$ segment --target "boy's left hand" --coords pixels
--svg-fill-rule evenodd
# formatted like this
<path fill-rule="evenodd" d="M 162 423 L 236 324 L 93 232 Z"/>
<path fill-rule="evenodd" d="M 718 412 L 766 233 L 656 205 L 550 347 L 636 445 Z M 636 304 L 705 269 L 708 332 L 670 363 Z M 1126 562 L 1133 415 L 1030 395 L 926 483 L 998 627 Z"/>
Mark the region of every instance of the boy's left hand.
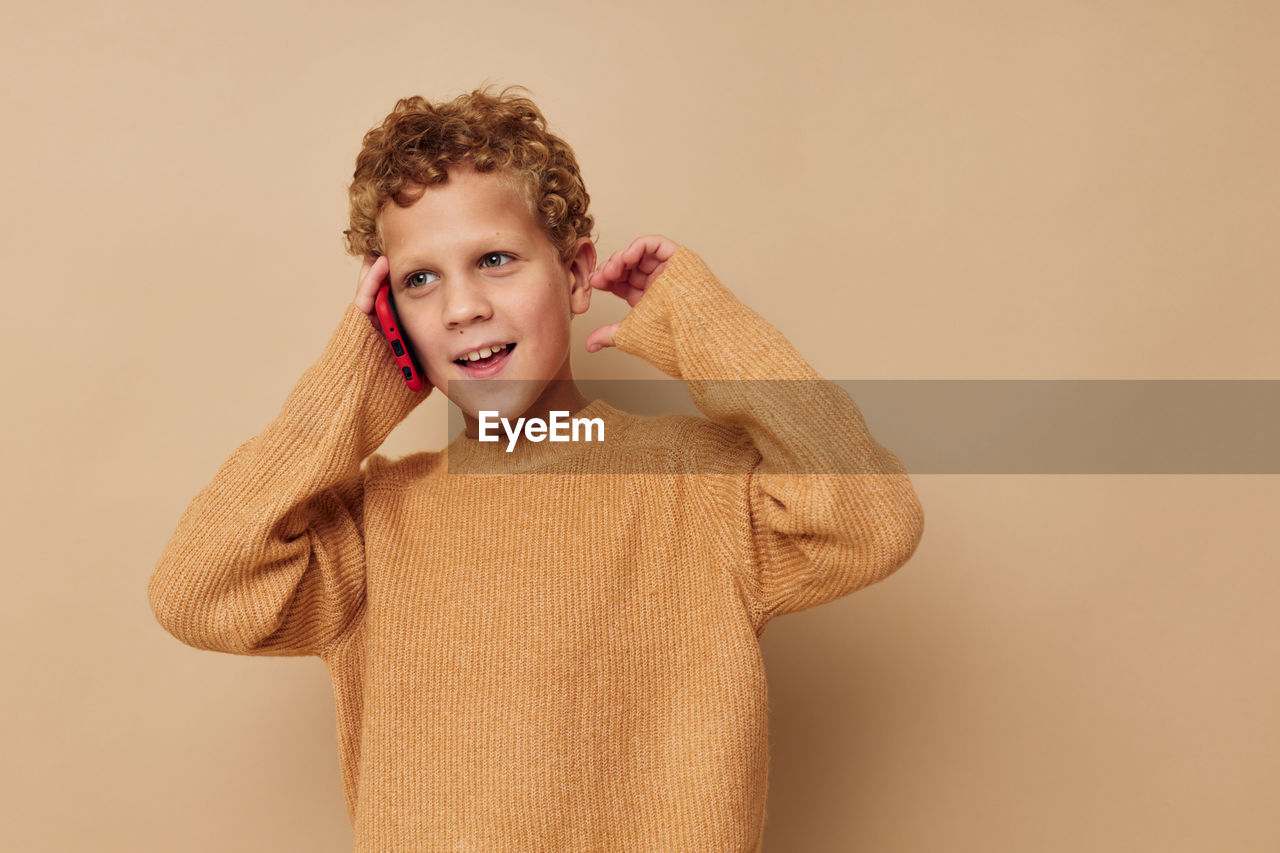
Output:
<path fill-rule="evenodd" d="M 589 286 L 611 292 L 624 299 L 633 307 L 640 301 L 646 289 L 658 276 L 664 268 L 666 263 L 679 247 L 677 243 L 662 235 L 651 235 L 638 238 L 628 247 L 613 254 L 607 262 L 588 276 Z M 606 346 L 615 346 L 614 334 L 620 325 L 620 321 L 597 328 L 587 338 L 586 347 L 589 352 L 595 352 Z"/>

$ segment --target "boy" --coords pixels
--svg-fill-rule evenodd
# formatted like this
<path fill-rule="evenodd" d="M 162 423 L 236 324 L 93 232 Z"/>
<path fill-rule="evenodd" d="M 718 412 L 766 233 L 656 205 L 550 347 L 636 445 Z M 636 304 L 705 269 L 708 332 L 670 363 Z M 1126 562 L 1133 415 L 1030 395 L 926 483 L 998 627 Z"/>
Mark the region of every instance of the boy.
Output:
<path fill-rule="evenodd" d="M 853 400 L 820 379 L 777 330 L 731 295 L 695 253 L 661 236 L 641 237 L 597 269 L 585 190 L 571 148 L 548 131 L 536 105 L 504 92 L 477 91 L 441 105 L 407 98 L 365 138 L 352 185 L 347 251 L 365 257 L 355 297 L 319 360 L 304 375 L 271 425 L 235 452 L 186 511 L 149 582 L 149 599 L 162 626 L 192 647 L 242 654 L 321 656 L 335 690 L 342 777 L 358 850 L 753 851 L 763 841 L 768 759 L 766 682 L 758 642 L 769 619 L 838 598 L 888 575 L 912 556 L 924 529 L 921 507 L 899 460 L 872 439 Z M 592 331 L 586 349 L 616 346 L 684 380 L 704 417 L 638 417 L 582 395 L 573 382 L 569 353 L 571 319 L 587 310 L 593 290 L 610 291 L 632 306 L 622 321 Z M 445 449 L 388 461 L 372 451 L 434 387 L 462 409 L 468 426 Z M 511 420 L 562 411 L 603 423 L 602 442 L 480 441 L 479 417 L 487 409 Z M 371 318 L 375 294 L 385 279 L 430 388 L 408 390 Z"/>

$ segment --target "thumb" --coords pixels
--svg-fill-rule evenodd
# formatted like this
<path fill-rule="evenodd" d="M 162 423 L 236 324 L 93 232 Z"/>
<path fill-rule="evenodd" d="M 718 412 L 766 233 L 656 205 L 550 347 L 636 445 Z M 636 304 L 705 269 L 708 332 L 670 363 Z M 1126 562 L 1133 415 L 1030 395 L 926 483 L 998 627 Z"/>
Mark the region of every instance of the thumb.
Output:
<path fill-rule="evenodd" d="M 586 343 L 586 348 L 588 352 L 595 352 L 604 347 L 609 347 L 616 346 L 614 339 L 614 334 L 621 324 L 621 322 L 615 322 L 598 328 L 589 334 Z"/>

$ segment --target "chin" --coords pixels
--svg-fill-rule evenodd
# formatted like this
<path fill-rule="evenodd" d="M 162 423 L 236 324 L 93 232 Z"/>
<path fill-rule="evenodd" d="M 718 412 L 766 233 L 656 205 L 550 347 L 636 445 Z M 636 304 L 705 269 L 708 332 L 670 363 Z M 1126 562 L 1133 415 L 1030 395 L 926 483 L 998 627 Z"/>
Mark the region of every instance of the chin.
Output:
<path fill-rule="evenodd" d="M 478 419 L 480 411 L 497 411 L 500 417 L 514 419 L 523 416 L 541 396 L 541 389 L 527 387 L 527 383 L 506 382 L 501 385 L 490 380 L 476 380 L 478 381 L 461 383 L 470 387 L 450 398 L 459 409 L 470 417 Z M 481 382 L 487 382 L 482 391 L 477 388 Z"/>

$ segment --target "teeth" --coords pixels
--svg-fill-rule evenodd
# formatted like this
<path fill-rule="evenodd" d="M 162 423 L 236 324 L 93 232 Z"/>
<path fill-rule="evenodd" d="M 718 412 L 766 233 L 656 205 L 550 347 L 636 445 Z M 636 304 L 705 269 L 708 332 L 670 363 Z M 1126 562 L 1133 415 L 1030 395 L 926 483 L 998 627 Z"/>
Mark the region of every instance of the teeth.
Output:
<path fill-rule="evenodd" d="M 488 347 L 477 350 L 462 356 L 459 360 L 475 361 L 489 356 L 494 353 L 499 352 L 506 348 L 508 344 L 502 344 L 498 346 L 490 348 Z"/>

